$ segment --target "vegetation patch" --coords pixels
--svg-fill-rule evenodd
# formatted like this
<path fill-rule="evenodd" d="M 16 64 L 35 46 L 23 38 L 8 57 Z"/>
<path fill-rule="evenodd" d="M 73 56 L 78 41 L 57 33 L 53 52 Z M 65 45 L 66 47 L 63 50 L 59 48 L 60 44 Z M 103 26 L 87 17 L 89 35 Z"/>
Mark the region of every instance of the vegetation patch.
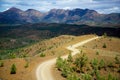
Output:
<path fill-rule="evenodd" d="M 68 80 L 119 80 L 119 76 L 117 75 L 111 75 L 114 73 L 119 74 L 118 72 L 120 64 L 115 64 L 112 62 L 109 63 L 111 64 L 107 64 L 107 62 L 102 59 L 101 60 L 96 58 L 95 58 L 91 60 L 84 54 L 77 54 L 77 57 L 72 57 L 71 54 L 69 54 L 67 59 L 63 59 L 60 57 L 57 58 L 56 64 L 56 68 L 60 71 L 62 76 Z M 114 69 L 117 71 L 115 71 L 111 70 Z M 104 72 L 107 74 L 102 74 Z"/>
<path fill-rule="evenodd" d="M 15 64 L 12 64 L 10 74 L 16 74 L 16 71 L 17 69 Z"/>

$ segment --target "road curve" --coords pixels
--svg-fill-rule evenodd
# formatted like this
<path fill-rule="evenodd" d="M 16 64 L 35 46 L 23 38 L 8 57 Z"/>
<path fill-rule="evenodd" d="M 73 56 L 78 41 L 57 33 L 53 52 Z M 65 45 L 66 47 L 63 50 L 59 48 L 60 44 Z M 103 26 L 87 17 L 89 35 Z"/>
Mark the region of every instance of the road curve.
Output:
<path fill-rule="evenodd" d="M 56 61 L 57 58 L 56 58 L 43 62 L 37 67 L 36 72 L 36 76 L 37 80 L 55 80 L 54 77 L 51 72 L 52 65 L 54 65 Z M 94 37 L 83 41 L 73 45 L 67 47 L 65 47 L 69 50 L 73 52 L 70 54 L 74 55 L 80 52 L 79 51 L 78 49 L 75 49 L 80 46 L 84 45 L 84 44 L 96 39 L 99 38 L 98 36 L 96 37 Z M 63 58 L 67 58 L 68 55 L 64 56 L 61 57 Z"/>

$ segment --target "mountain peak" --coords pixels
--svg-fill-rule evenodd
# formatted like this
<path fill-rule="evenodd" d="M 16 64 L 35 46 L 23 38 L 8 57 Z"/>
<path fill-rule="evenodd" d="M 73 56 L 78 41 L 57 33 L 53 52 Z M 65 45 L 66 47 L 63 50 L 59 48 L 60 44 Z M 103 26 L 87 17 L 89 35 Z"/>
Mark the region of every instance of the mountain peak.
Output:
<path fill-rule="evenodd" d="M 37 11 L 39 10 L 32 9 L 28 9 L 27 11 L 26 9 L 26 12 Z"/>
<path fill-rule="evenodd" d="M 8 11 L 22 11 L 22 10 L 15 7 L 12 7 L 7 10 Z"/>
<path fill-rule="evenodd" d="M 114 24 L 115 22 L 115 24 L 119 24 L 120 22 L 120 13 L 118 14 L 110 14 L 112 15 L 108 14 L 110 15 L 104 14 L 99 14 L 97 11 L 89 9 L 82 9 L 78 8 L 70 10 L 69 9 L 65 10 L 67 9 L 51 9 L 49 12 L 45 13 L 41 13 L 40 11 L 33 9 L 29 9 L 25 11 L 23 11 L 15 7 L 13 7 L 9 9 L 8 10 L 1 13 L 0 14 L 0 23 L 24 23 L 31 22 L 29 23 L 40 22 L 47 22 L 56 23 L 54 22 L 59 23 L 57 22 L 62 23 L 73 23 L 82 24 L 80 23 L 84 24 L 83 23 L 87 24 L 85 23 L 90 23 L 92 22 L 101 24 L 101 22 Z"/>

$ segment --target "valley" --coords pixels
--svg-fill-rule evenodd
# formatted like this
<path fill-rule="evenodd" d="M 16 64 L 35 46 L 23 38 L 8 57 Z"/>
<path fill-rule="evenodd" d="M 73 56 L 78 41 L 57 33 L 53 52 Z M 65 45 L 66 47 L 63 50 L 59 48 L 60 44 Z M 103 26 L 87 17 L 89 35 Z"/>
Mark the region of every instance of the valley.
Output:
<path fill-rule="evenodd" d="M 71 35 L 78 36 L 82 35 L 91 34 L 103 35 L 105 33 L 109 36 L 113 36 L 120 37 L 119 31 L 120 33 L 120 28 L 116 28 L 100 27 L 95 26 L 81 25 L 65 24 L 47 23 L 38 23 L 40 24 L 36 23 L 38 24 L 31 24 L 12 26 L 14 25 L 10 26 L 11 25 L 5 26 L 0 26 L 0 55 L 2 55 L 1 59 L 3 59 L 7 58 L 12 54 L 17 53 L 14 55 L 18 55 L 15 57 L 20 57 L 19 51 L 20 52 L 24 49 L 21 49 L 31 45 L 36 44 L 45 40 L 48 39 L 62 35 Z M 30 54 L 31 55 L 28 54 L 27 56 L 33 56 L 38 53 L 36 52 L 35 51 L 32 55 Z M 29 53 L 29 51 L 27 52 Z M 25 52 L 24 54 L 26 54 Z"/>

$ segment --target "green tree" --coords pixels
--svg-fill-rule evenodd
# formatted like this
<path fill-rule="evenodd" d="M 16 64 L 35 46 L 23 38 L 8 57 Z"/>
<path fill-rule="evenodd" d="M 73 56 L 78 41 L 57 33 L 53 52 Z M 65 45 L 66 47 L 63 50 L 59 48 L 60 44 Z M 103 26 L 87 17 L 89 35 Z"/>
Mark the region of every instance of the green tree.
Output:
<path fill-rule="evenodd" d="M 98 61 L 95 57 L 91 62 L 91 64 L 93 68 L 94 69 L 98 69 Z"/>
<path fill-rule="evenodd" d="M 82 77 L 83 80 L 92 80 L 92 76 L 88 74 L 83 74 Z"/>
<path fill-rule="evenodd" d="M 73 62 L 73 59 L 71 53 L 69 53 L 67 60 L 69 62 Z"/>
<path fill-rule="evenodd" d="M 16 54 L 14 53 L 9 53 L 9 58 L 14 59 L 12 58 L 16 58 Z"/>
<path fill-rule="evenodd" d="M 109 73 L 107 80 L 119 80 L 117 78 L 113 76 Z"/>
<path fill-rule="evenodd" d="M 97 50 L 96 55 L 99 55 L 99 52 Z"/>
<path fill-rule="evenodd" d="M 27 68 L 29 67 L 29 63 L 27 62 L 24 67 Z"/>
<path fill-rule="evenodd" d="M 13 64 L 12 63 L 11 70 L 10 74 L 16 74 L 16 66 L 17 65 Z"/>
<path fill-rule="evenodd" d="M 106 48 L 107 47 L 105 43 L 103 44 L 103 48 Z"/>
<path fill-rule="evenodd" d="M 68 64 L 67 60 L 64 60 L 63 63 L 62 70 L 61 68 L 62 72 L 62 76 L 65 77 L 66 77 L 73 72 L 72 67 L 71 69 L 69 62 Z"/>
<path fill-rule="evenodd" d="M 116 64 L 120 64 L 120 58 L 119 60 L 118 56 L 115 57 L 115 62 Z"/>
<path fill-rule="evenodd" d="M 59 56 L 56 61 L 56 65 L 59 71 L 60 70 L 61 70 L 64 63 L 63 64 L 63 59 Z"/>
<path fill-rule="evenodd" d="M 99 69 L 103 68 L 105 65 L 105 63 L 103 59 L 99 62 Z"/>
<path fill-rule="evenodd" d="M 84 67 L 88 59 L 83 53 L 83 55 L 75 59 L 75 63 L 76 67 L 77 67 L 81 70 L 79 71 L 82 71 L 83 65 Z"/>
<path fill-rule="evenodd" d="M 71 73 L 73 74 L 68 75 L 67 80 L 79 80 L 81 79 L 74 74 L 76 73 Z"/>
<path fill-rule="evenodd" d="M 45 54 L 44 53 L 40 53 L 40 57 L 45 57 Z"/>

